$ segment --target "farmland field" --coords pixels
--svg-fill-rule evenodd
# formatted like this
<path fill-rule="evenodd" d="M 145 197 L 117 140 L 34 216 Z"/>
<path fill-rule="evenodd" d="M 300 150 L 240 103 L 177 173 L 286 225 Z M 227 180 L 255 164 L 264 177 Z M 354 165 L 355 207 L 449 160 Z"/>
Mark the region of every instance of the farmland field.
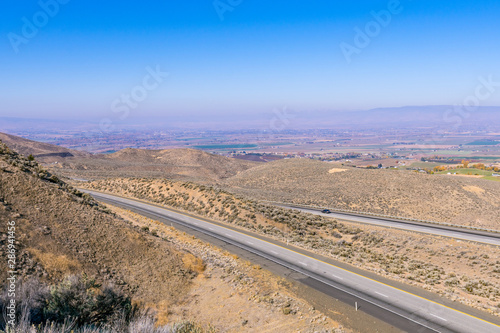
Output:
<path fill-rule="evenodd" d="M 459 174 L 464 175 L 475 175 L 492 176 L 492 171 L 482 170 L 477 169 L 473 168 L 464 168 L 462 169 L 455 169 L 438 172 L 436 173 L 442 174 L 446 174 L 450 172 Z"/>
<path fill-rule="evenodd" d="M 496 181 L 500 181 L 500 177 L 496 177 L 492 176 L 493 172 L 491 171 L 475 169 L 476 168 L 466 168 L 462 169 L 455 169 L 437 172 L 437 174 L 442 174 L 455 173 L 459 175 L 479 175 L 483 176 L 482 179 L 484 179 Z"/>
<path fill-rule="evenodd" d="M 487 140 L 476 140 L 476 141 L 469 143 L 465 144 L 468 145 L 496 145 L 500 143 L 499 141 Z"/>
<path fill-rule="evenodd" d="M 222 144 L 220 145 L 205 145 L 193 146 L 194 148 L 201 149 L 240 149 L 251 148 L 255 148 L 258 146 L 254 144 Z"/>

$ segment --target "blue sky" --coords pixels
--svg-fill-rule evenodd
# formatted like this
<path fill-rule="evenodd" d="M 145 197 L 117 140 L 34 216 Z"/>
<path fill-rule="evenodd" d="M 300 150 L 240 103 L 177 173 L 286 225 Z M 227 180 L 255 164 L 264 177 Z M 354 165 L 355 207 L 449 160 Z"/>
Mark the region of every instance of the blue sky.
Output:
<path fill-rule="evenodd" d="M 356 47 L 356 27 L 365 32 L 366 25 L 376 21 L 371 13 L 389 10 L 391 1 L 301 1 L 219 0 L 219 8 L 231 8 L 219 15 L 212 0 L 194 1 L 123 1 L 117 2 L 62 0 L 54 16 L 45 15 L 38 1 L 5 0 L 0 15 L 0 91 L 0 116 L 48 118 L 101 118 L 111 114 L 126 118 L 124 110 L 113 113 L 113 106 L 126 105 L 130 112 L 142 116 L 187 116 L 218 114 L 243 115 L 265 113 L 284 106 L 303 112 L 311 110 L 334 111 L 412 105 L 458 104 L 473 93 L 480 77 L 492 76 L 500 83 L 499 1 L 401 0 L 397 12 L 390 14 L 390 23 L 373 30 L 367 46 Z M 143 84 L 150 68 L 170 73 L 164 80 L 145 90 Z M 500 105 L 500 88 L 497 89 L 482 105 Z M 347 44 L 357 48 L 348 62 L 340 46 Z M 22 33 L 26 20 L 39 31 L 33 36 Z M 134 92 L 138 98 L 128 105 L 123 101 L 123 96 Z M 52 3 L 57 0 L 42 0 L 41 3 Z"/>

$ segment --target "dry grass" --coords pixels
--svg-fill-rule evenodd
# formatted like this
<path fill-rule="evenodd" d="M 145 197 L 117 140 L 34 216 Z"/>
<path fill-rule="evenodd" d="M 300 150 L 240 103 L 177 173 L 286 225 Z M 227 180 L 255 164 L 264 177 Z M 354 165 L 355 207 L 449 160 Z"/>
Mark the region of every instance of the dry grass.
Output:
<path fill-rule="evenodd" d="M 485 190 L 479 187 L 475 186 L 468 185 L 470 186 L 465 186 L 462 188 L 466 191 L 476 194 L 481 195 L 485 193 Z"/>
<path fill-rule="evenodd" d="M 479 179 L 451 177 L 444 175 L 429 175 L 400 170 L 362 170 L 353 168 L 341 173 L 329 173 L 332 164 L 323 162 L 301 159 L 292 159 L 268 163 L 245 171 L 224 181 L 224 188 L 232 192 L 261 199 L 353 210 L 457 224 L 482 228 L 499 229 L 500 213 L 500 183 Z"/>
<path fill-rule="evenodd" d="M 33 248 L 27 248 L 26 251 L 32 256 L 35 261 L 39 262 L 48 274 L 56 280 L 60 280 L 61 279 L 68 275 L 73 275 L 77 273 L 82 271 L 82 266 L 77 260 L 71 259 L 66 255 L 60 255 L 50 252 L 42 252 L 41 250 Z"/>
<path fill-rule="evenodd" d="M 199 274 L 204 272 L 206 268 L 206 266 L 202 259 L 196 257 L 189 253 L 187 253 L 183 256 L 182 260 L 186 269 L 193 271 Z"/>
<path fill-rule="evenodd" d="M 333 173 L 338 173 L 347 171 L 347 169 L 335 168 L 328 170 L 328 173 L 332 174 Z"/>

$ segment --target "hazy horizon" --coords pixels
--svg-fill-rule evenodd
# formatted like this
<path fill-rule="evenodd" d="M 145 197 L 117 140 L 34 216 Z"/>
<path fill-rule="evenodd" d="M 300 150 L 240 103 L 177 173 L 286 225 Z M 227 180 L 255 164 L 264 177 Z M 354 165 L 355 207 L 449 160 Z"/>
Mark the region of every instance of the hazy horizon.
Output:
<path fill-rule="evenodd" d="M 44 130 L 51 133 L 62 133 L 68 131 L 89 131 L 102 134 L 133 130 L 205 130 L 250 130 L 278 132 L 298 130 L 323 129 L 349 129 L 356 130 L 380 128 L 381 129 L 422 127 L 439 129 L 443 131 L 449 130 L 455 132 L 472 130 L 495 131 L 500 130 L 497 120 L 500 106 L 481 106 L 472 108 L 458 105 L 441 105 L 439 106 L 411 106 L 395 108 L 380 108 L 368 110 L 350 111 L 339 111 L 335 112 L 322 110 L 304 112 L 285 107 L 281 108 L 276 108 L 268 112 L 249 114 L 206 114 L 195 116 L 180 114 L 173 116 L 143 116 L 139 114 L 132 114 L 123 120 L 118 117 L 113 118 L 112 113 L 106 114 L 102 118 L 93 117 L 62 117 L 52 118 L 4 117 L 0 116 L 0 131 L 13 134 L 26 133 L 33 129 Z"/>
<path fill-rule="evenodd" d="M 286 108 L 300 112 L 365 110 L 406 105 L 462 105 L 482 87 L 478 105 L 500 105 L 500 95 L 497 91 L 500 80 L 498 51 L 500 47 L 496 41 L 498 1 L 484 1 L 479 4 L 462 1 L 358 1 L 354 3 L 232 1 L 230 6 L 226 1 L 186 3 L 155 1 L 147 4 L 123 3 L 119 5 L 88 2 L 47 1 L 9 4 L 3 14 L 0 70 L 5 74 L 0 86 L 3 92 L 1 117 L 111 119 L 115 122 L 144 117 L 161 117 L 174 119 L 180 115 L 194 120 L 227 115 L 242 117 L 271 113 L 276 109 Z"/>

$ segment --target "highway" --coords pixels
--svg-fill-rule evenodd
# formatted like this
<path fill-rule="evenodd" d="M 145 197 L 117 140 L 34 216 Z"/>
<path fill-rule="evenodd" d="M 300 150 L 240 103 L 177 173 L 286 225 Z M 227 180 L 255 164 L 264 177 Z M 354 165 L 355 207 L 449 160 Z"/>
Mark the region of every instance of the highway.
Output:
<path fill-rule="evenodd" d="M 334 211 L 330 213 L 322 213 L 320 209 L 306 208 L 290 205 L 278 205 L 284 208 L 298 210 L 302 212 L 334 218 L 347 221 L 380 226 L 417 232 L 430 234 L 462 240 L 488 244 L 491 245 L 500 246 L 500 233 L 493 233 L 482 231 L 427 223 L 423 222 L 399 220 L 359 214 L 338 212 Z"/>
<path fill-rule="evenodd" d="M 470 315 L 452 308 L 391 286 L 287 248 L 234 229 L 200 219 L 144 202 L 91 191 L 84 191 L 94 196 L 97 200 L 125 207 L 137 213 L 157 217 L 181 225 L 233 244 L 245 250 L 263 257 L 307 276 L 318 283 L 323 292 L 341 292 L 349 295 L 374 316 L 389 323 L 396 323 L 403 331 L 420 333 L 429 332 L 460 332 L 467 333 L 476 332 L 487 333 L 500 332 L 500 326 L 491 322 Z"/>

